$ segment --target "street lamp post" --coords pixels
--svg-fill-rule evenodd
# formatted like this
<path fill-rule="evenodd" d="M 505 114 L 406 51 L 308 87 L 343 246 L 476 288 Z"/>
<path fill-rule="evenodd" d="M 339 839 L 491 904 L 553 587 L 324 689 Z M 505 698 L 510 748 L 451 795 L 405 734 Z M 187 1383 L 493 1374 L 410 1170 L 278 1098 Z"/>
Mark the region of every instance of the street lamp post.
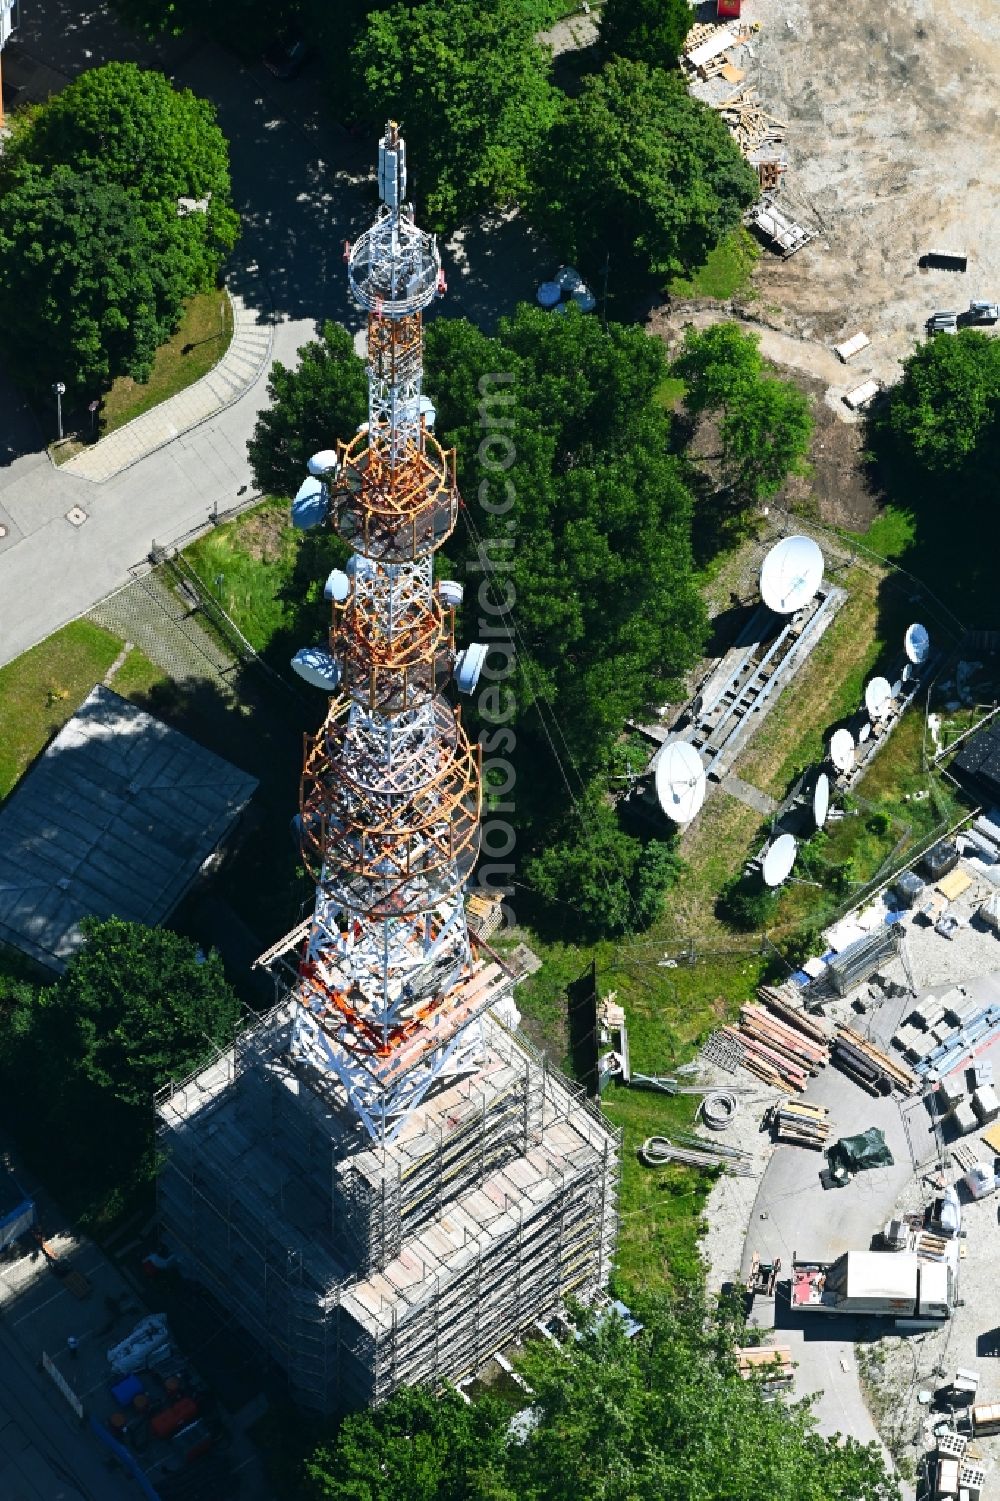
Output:
<path fill-rule="evenodd" d="M 58 381 L 53 384 L 52 389 L 56 397 L 57 407 L 57 422 L 58 436 L 59 440 L 63 440 L 63 429 L 61 400 L 66 390 L 65 383 Z"/>

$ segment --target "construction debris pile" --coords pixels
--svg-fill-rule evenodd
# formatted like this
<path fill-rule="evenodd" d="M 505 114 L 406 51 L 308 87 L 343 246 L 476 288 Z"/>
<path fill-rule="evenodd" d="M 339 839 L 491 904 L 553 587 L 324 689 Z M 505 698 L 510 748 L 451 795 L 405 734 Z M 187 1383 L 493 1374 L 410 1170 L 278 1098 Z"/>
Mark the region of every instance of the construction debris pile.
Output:
<path fill-rule="evenodd" d="M 839 1025 L 833 1045 L 832 1062 L 845 1074 L 873 1096 L 890 1094 L 895 1090 L 907 1096 L 918 1093 L 921 1081 L 905 1062 L 894 1058 L 847 1025 Z"/>
<path fill-rule="evenodd" d="M 739 1026 L 721 1028 L 721 1035 L 740 1050 L 739 1057 L 742 1066 L 766 1083 L 800 1092 L 804 1091 L 810 1078 L 818 1073 L 829 1057 L 830 1035 L 826 1022 L 797 1010 L 773 987 L 763 986 L 757 991 L 762 1004 L 747 1004 L 741 1008 Z"/>
<path fill-rule="evenodd" d="M 719 111 L 742 155 L 757 170 L 762 196 L 743 218 L 746 224 L 757 229 L 775 251 L 786 258 L 814 238 L 816 233 L 775 208 L 774 200 L 788 165 L 782 147 L 788 123 L 769 113 L 758 99 L 755 87 L 741 87 L 719 99 L 713 93 L 718 84 L 742 85 L 747 74 L 740 55 L 750 55 L 750 43 L 759 29 L 760 22 L 731 27 L 698 22 L 689 31 L 679 60 L 693 92 L 712 108 Z"/>
<path fill-rule="evenodd" d="M 714 106 L 726 122 L 734 139 L 744 156 L 748 158 L 761 147 L 769 143 L 783 141 L 787 123 L 768 113 L 757 100 L 757 90 L 752 87 L 737 91 Z M 775 178 L 774 187 L 779 186 Z"/>

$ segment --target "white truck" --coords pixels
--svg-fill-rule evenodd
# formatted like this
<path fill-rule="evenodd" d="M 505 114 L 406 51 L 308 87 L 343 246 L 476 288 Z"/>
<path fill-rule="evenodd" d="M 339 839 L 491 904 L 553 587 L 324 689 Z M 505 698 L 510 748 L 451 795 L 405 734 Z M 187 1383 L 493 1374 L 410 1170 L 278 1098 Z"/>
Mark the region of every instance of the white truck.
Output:
<path fill-rule="evenodd" d="M 792 1264 L 790 1303 L 794 1310 L 890 1317 L 940 1323 L 950 1318 L 953 1301 L 952 1267 L 946 1262 L 922 1261 L 915 1252 L 869 1251 L 849 1251 L 832 1262 L 802 1261 L 795 1257 Z"/>

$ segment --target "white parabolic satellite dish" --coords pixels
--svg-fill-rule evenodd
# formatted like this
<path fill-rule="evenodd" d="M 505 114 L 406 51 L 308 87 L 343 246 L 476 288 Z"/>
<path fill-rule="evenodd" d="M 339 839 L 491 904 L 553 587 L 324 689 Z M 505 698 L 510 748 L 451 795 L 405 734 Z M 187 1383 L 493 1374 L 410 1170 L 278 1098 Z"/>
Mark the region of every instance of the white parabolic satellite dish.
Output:
<path fill-rule="evenodd" d="M 849 729 L 842 728 L 835 731 L 831 738 L 829 751 L 832 764 L 839 772 L 847 772 L 852 768 L 854 761 L 854 739 Z"/>
<path fill-rule="evenodd" d="M 888 712 L 892 702 L 892 687 L 886 678 L 877 676 L 870 680 L 865 689 L 865 704 L 870 717 L 874 720 L 883 718 Z"/>
<path fill-rule="evenodd" d="M 927 659 L 930 647 L 930 640 L 929 633 L 923 625 L 918 623 L 913 623 L 907 629 L 904 636 L 904 650 L 909 661 L 915 664 L 921 664 Z"/>
<path fill-rule="evenodd" d="M 706 775 L 700 755 L 694 746 L 684 740 L 676 740 L 665 745 L 656 764 L 655 787 L 657 798 L 664 813 L 678 825 L 687 824 L 693 819 L 703 804 L 706 791 Z"/>
<path fill-rule="evenodd" d="M 784 539 L 771 548 L 764 560 L 760 576 L 760 594 L 766 606 L 777 614 L 789 615 L 804 607 L 814 596 L 822 581 L 824 569 L 824 560 L 821 550 L 814 540 L 806 536 L 796 535 Z"/>
<path fill-rule="evenodd" d="M 797 851 L 797 842 L 792 834 L 783 834 L 770 846 L 765 855 L 762 866 L 762 874 L 765 885 L 772 888 L 781 885 L 788 877 L 793 867 Z"/>
<path fill-rule="evenodd" d="M 829 778 L 825 772 L 820 772 L 815 784 L 812 804 L 815 823 L 817 828 L 822 828 L 826 821 L 829 809 L 830 793 L 830 785 Z"/>

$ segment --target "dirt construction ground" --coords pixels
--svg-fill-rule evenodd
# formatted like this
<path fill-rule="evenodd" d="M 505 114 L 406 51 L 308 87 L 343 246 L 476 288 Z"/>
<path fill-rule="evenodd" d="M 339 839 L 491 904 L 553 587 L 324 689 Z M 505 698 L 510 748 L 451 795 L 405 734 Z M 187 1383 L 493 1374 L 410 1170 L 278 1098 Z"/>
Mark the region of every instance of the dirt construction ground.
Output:
<path fill-rule="evenodd" d="M 879 4 L 832 4 L 827 0 L 744 0 L 743 18 L 761 23 L 761 30 L 738 59 L 765 110 L 787 123 L 783 147 L 788 163 L 778 203 L 820 231 L 819 238 L 785 262 L 767 253 L 755 279 L 763 321 L 829 345 L 864 329 L 873 346 L 849 366 L 861 380 L 870 372 L 888 384 L 898 377 L 898 364 L 913 348 L 932 309 L 964 310 L 972 298 L 1000 299 L 1000 201 L 996 189 L 997 100 L 1000 96 L 1000 6 L 993 0 L 971 5 L 957 0 L 884 0 Z M 917 262 L 928 249 L 958 248 L 969 255 L 967 274 L 920 269 Z"/>

